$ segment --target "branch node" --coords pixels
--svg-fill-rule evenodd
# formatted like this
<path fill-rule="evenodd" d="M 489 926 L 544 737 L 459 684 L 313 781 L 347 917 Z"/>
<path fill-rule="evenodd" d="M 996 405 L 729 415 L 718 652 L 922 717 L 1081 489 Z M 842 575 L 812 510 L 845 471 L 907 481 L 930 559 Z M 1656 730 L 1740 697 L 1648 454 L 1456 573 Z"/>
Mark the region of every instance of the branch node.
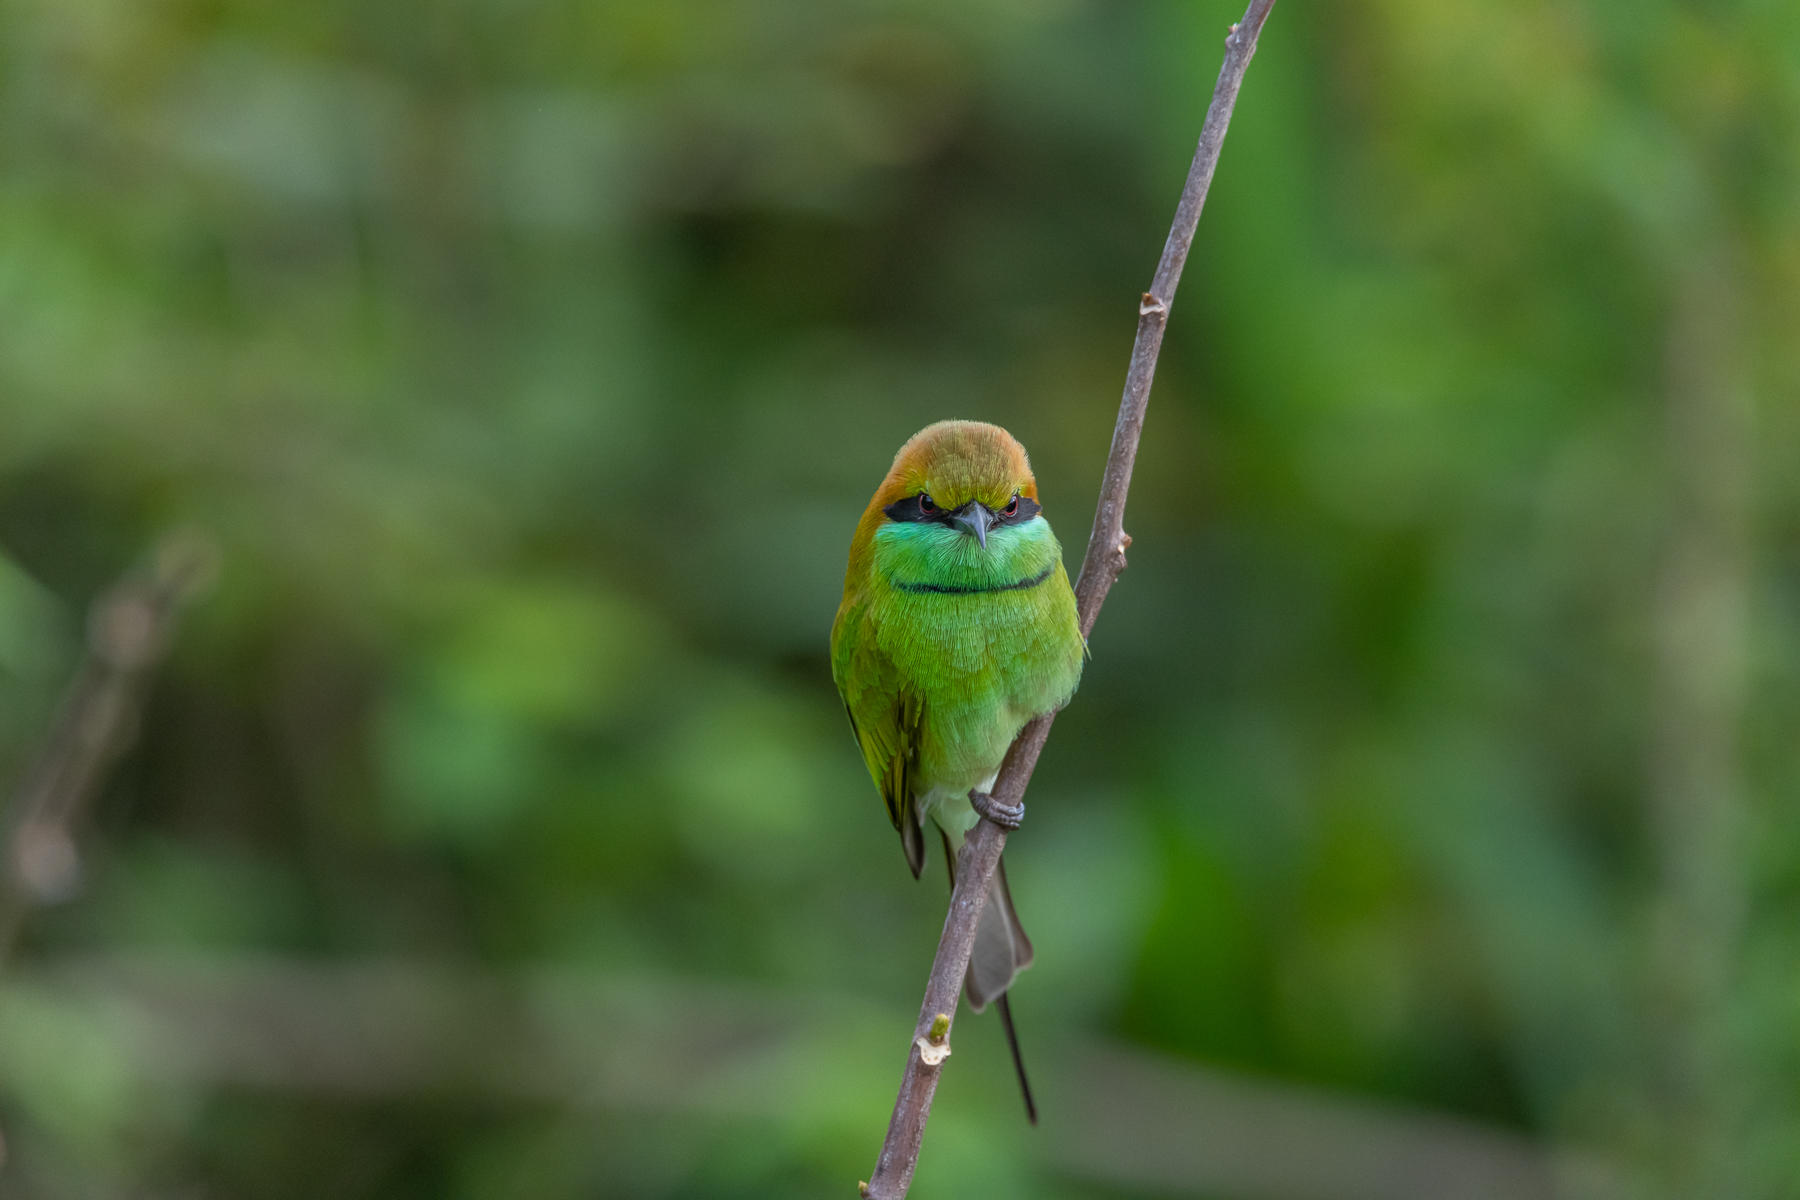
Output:
<path fill-rule="evenodd" d="M 870 1184 L 866 1181 L 859 1181 L 858 1188 L 859 1197 L 863 1200 L 867 1200 L 871 1195 Z"/>
<path fill-rule="evenodd" d="M 1144 292 L 1141 298 L 1139 312 L 1140 316 L 1155 315 L 1166 315 L 1168 310 L 1166 302 L 1150 292 Z"/>
<path fill-rule="evenodd" d="M 939 1066 L 951 1053 L 951 1049 L 947 1042 L 947 1036 L 952 1019 L 947 1013 L 936 1014 L 926 1033 L 915 1041 L 923 1065 L 931 1067 Z"/>

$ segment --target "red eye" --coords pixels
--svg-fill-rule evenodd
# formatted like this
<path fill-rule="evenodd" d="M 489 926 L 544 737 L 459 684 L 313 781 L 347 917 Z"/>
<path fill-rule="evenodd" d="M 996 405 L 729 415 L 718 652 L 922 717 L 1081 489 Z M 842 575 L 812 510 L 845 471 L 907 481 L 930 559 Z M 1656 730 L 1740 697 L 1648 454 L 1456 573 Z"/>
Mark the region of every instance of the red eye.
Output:
<path fill-rule="evenodd" d="M 1001 513 L 1002 516 L 1009 517 L 1017 515 L 1019 508 L 1019 496 L 1016 492 Z"/>
<path fill-rule="evenodd" d="M 918 501 L 919 511 L 926 516 L 936 512 L 938 507 L 927 493 L 921 492 L 918 497 Z"/>

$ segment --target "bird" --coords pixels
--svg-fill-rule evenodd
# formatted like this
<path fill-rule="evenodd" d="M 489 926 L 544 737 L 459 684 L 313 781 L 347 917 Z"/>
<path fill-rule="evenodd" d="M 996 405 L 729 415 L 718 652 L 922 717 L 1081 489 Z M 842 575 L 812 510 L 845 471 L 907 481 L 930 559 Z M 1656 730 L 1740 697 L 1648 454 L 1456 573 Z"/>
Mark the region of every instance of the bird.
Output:
<path fill-rule="evenodd" d="M 954 888 L 957 847 L 982 816 L 1016 829 L 1025 806 L 1000 804 L 990 794 L 1009 746 L 1026 722 L 1066 706 L 1077 688 L 1087 650 L 1059 543 L 1045 518 L 1025 448 L 1002 427 L 977 421 L 953 420 L 931 424 L 903 443 L 857 525 L 849 550 L 843 596 L 831 630 L 831 670 L 871 778 L 879 791 L 915 879 L 925 866 L 927 824 L 939 833 Z M 975 1012 L 993 1003 L 1001 1018 L 1031 1124 L 1038 1119 L 1006 992 L 1034 954 L 1013 904 L 1002 859 L 983 906 L 964 984 Z"/>

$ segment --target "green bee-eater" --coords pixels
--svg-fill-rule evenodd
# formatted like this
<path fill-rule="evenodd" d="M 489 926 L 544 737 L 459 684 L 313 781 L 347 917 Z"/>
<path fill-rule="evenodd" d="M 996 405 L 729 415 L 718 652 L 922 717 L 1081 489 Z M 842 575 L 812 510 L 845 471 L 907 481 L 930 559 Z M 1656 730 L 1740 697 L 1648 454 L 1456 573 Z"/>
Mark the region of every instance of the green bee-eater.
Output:
<path fill-rule="evenodd" d="M 925 862 L 925 821 L 937 826 L 953 876 L 956 847 L 984 812 L 1006 823 L 1009 815 L 988 797 L 1011 741 L 1029 720 L 1064 706 L 1077 686 L 1085 649 L 1060 546 L 1044 518 L 1025 450 L 1008 432 L 991 424 L 948 420 L 929 426 L 904 444 L 859 522 L 851 544 L 844 593 L 831 636 L 833 674 L 872 778 L 882 795 L 915 877 Z M 1002 861 L 983 908 L 965 981 L 975 1011 L 994 1001 L 999 1009 L 1032 1121 L 1035 1113 L 1005 993 L 1033 954 L 1009 895 Z"/>

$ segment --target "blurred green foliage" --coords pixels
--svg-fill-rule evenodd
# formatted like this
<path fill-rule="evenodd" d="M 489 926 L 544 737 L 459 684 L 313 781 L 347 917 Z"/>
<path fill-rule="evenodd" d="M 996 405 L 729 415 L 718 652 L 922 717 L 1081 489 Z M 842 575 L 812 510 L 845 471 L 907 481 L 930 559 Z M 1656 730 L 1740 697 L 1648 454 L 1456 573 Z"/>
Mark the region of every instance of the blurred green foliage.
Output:
<path fill-rule="evenodd" d="M 1236 10 L 1220 3 L 516 3 L 254 5 L 237 0 L 0 1 L 0 769 L 22 776 L 80 654 L 85 606 L 171 528 L 204 530 L 222 563 L 150 693 L 141 733 L 83 824 L 84 893 L 31 916 L 0 977 L 0 1185 L 8 1196 L 843 1196 L 873 1160 L 942 909 L 941 884 L 911 882 L 831 690 L 824 647 L 852 525 L 901 440 L 942 416 L 994 419 L 1025 441 L 1071 565 L 1080 556 L 1134 323 Z M 1800 24 L 1780 2 L 1412 6 L 1279 5 L 1248 79 L 1170 328 L 1130 502 L 1131 564 L 1098 623 L 1089 671 L 1039 768 L 1011 876 L 1040 957 L 1015 1000 L 1050 1122 L 1082 1101 L 1066 1046 L 1123 1043 L 1171 1061 L 1461 1117 L 1603 1161 L 1634 1194 L 1782 1197 L 1800 1174 L 1800 831 L 1800 407 Z M 964 1021 L 921 1165 L 919 1196 L 1127 1197 L 1164 1191 L 1022 1126 L 993 1022 Z M 232 995 L 254 973 L 408 968 L 442 986 L 351 988 L 394 1009 L 296 1011 L 326 1034 L 268 1061 L 247 1050 L 289 992 L 155 1026 L 108 964 L 174 964 Z M 597 1011 L 528 984 L 544 968 L 590 980 Z M 1204 1144 L 1198 1113 L 1144 1116 Z M 1185 1195 L 1241 1194 L 1197 1176 Z"/>

